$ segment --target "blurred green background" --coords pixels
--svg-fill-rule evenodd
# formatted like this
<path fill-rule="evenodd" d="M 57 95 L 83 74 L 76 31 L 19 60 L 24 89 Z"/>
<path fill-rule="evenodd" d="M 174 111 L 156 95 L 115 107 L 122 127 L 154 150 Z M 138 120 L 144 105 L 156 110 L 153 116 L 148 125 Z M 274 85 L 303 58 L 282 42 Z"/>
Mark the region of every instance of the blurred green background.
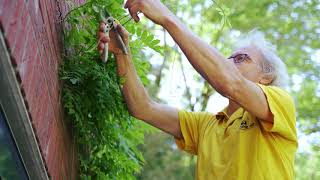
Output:
<path fill-rule="evenodd" d="M 287 65 L 290 76 L 290 92 L 294 97 L 297 110 L 297 124 L 299 140 L 299 147 L 296 157 L 295 169 L 296 173 L 296 179 L 301 180 L 307 179 L 312 180 L 320 179 L 320 109 L 320 88 L 319 84 L 320 74 L 320 0 L 291 1 L 287 0 L 276 1 L 272 0 L 242 0 L 238 1 L 224 0 L 217 1 L 205 0 L 165 0 L 164 3 L 184 22 L 198 35 L 204 40 L 217 48 L 226 56 L 231 55 L 232 45 L 241 34 L 257 29 L 265 33 L 267 39 L 276 45 L 278 53 Z M 158 37 L 165 48 L 163 56 L 151 50 L 143 50 L 146 61 L 150 62 L 152 66 L 152 72 L 148 77 L 151 83 L 147 88 L 154 99 L 172 106 L 193 111 L 206 111 L 215 113 L 227 105 L 227 101 L 219 95 L 196 73 L 178 47 L 164 29 L 143 18 L 141 19 L 144 26 Z M 168 180 L 175 179 L 194 179 L 196 158 L 178 150 L 171 136 L 157 130 L 145 136 L 145 145 L 141 146 L 145 159 L 145 165 L 141 173 L 137 175 L 137 179 L 156 180 L 164 179 Z"/>

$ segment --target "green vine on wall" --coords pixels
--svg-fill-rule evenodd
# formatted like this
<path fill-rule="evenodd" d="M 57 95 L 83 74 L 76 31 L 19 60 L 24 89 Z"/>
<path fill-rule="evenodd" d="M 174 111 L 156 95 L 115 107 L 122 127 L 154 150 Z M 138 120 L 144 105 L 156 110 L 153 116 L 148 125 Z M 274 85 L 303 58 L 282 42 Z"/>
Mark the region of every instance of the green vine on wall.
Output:
<path fill-rule="evenodd" d="M 136 146 L 143 143 L 144 133 L 147 130 L 151 130 L 148 126 L 130 116 L 121 93 L 120 79 L 116 72 L 116 64 L 113 56 L 109 53 L 109 59 L 106 64 L 102 63 L 96 48 L 97 43 L 96 34 L 99 23 L 99 10 L 106 10 L 116 19 L 125 15 L 126 11 L 123 8 L 123 0 L 89 0 L 84 5 L 71 11 L 64 20 L 64 44 L 65 48 L 64 59 L 60 69 L 60 78 L 63 82 L 63 95 L 62 99 L 67 117 L 72 123 L 73 127 L 74 135 L 77 145 L 81 179 L 135 179 L 134 174 L 140 170 L 144 162 L 143 156 Z M 150 64 L 143 60 L 141 50 L 147 47 L 151 48 L 162 54 L 162 47 L 158 45 L 160 41 L 155 39 L 148 31 L 144 30 L 141 25 L 130 22 L 124 26 L 131 34 L 130 44 L 133 61 L 136 67 L 138 73 L 144 85 L 148 85 L 148 80 L 146 76 L 150 69 Z"/>

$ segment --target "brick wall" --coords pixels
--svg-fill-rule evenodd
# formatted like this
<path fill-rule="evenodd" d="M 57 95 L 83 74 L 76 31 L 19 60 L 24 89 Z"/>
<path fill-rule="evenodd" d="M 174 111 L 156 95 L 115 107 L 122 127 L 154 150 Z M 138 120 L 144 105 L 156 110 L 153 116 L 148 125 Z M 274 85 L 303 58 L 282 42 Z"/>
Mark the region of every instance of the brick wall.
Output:
<path fill-rule="evenodd" d="M 0 22 L 1 30 L 6 40 L 7 47 L 9 51 L 16 74 L 18 80 L 21 85 L 21 91 L 24 97 L 26 106 L 34 129 L 49 176 L 53 179 L 76 179 L 77 171 L 77 161 L 75 147 L 70 131 L 72 130 L 66 125 L 63 116 L 63 111 L 61 103 L 61 88 L 58 76 L 58 65 L 62 61 L 61 54 L 62 50 L 61 39 L 61 21 L 70 8 L 64 0 L 54 1 L 56 0 L 0 0 Z M 75 4 L 81 4 L 85 0 L 73 0 Z"/>

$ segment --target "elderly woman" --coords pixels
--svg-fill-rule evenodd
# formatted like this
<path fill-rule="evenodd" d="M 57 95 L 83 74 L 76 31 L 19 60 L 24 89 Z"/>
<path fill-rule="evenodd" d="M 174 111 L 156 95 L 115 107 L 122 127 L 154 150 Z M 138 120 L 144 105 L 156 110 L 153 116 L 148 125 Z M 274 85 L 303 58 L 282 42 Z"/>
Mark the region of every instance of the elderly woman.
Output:
<path fill-rule="evenodd" d="M 148 18 L 166 29 L 180 47 L 192 65 L 210 84 L 216 91 L 229 99 L 229 105 L 222 111 L 215 115 L 205 112 L 189 112 L 154 102 L 149 96 L 138 77 L 132 62 L 130 54 L 123 54 L 115 40 L 115 36 L 111 33 L 110 39 L 100 31 L 98 34 L 101 41 L 98 46 L 101 54 L 105 42 L 109 43 L 109 49 L 115 56 L 119 75 L 125 77 L 126 81 L 123 86 L 123 94 L 129 110 L 132 115 L 174 136 L 179 148 L 197 156 L 196 178 L 205 180 L 212 179 L 246 179 L 294 179 L 294 158 L 297 147 L 297 137 L 295 123 L 295 109 L 293 99 L 284 89 L 288 80 L 285 65 L 276 54 L 272 45 L 266 41 L 261 33 L 256 32 L 236 49 L 229 58 L 225 58 L 213 47 L 207 44 L 196 36 L 184 25 L 158 0 L 128 0 L 125 4 L 134 20 L 138 22 L 137 12 L 141 12 Z M 128 32 L 119 24 L 117 29 L 128 47 Z M 104 26 L 102 22 L 100 29 Z"/>

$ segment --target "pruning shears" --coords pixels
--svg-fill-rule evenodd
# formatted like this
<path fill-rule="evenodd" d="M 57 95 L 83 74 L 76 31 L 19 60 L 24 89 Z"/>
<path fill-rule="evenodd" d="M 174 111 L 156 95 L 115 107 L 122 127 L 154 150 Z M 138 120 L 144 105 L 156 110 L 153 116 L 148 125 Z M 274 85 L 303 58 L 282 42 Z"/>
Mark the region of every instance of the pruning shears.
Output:
<path fill-rule="evenodd" d="M 105 11 L 105 13 L 104 14 L 102 10 L 100 13 L 101 19 L 106 24 L 103 29 L 103 31 L 109 38 L 109 33 L 110 31 L 114 31 L 116 35 L 116 40 L 118 44 L 119 44 L 121 49 L 124 54 L 128 54 L 128 51 L 124 43 L 122 38 L 119 33 L 116 27 L 117 27 L 118 23 L 117 23 L 116 19 L 111 16 Z M 108 59 L 108 43 L 105 43 L 105 45 L 103 51 L 102 59 L 104 63 L 106 63 Z"/>

